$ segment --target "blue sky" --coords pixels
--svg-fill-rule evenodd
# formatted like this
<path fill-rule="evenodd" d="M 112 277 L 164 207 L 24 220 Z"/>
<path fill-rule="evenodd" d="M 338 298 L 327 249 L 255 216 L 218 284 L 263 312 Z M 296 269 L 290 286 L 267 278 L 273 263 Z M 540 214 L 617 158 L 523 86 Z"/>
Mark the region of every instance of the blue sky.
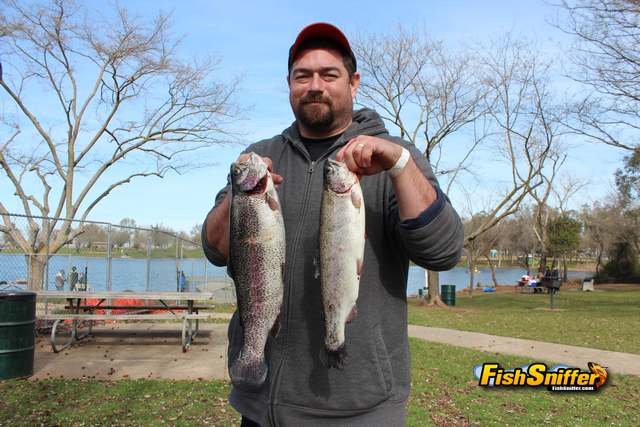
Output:
<path fill-rule="evenodd" d="M 541 50 L 552 58 L 563 56 L 559 46 L 568 42 L 560 32 L 546 22 L 553 17 L 555 10 L 542 1 L 398 1 L 393 3 L 386 1 L 331 1 L 315 2 L 283 1 L 279 2 L 163 1 L 131 0 L 123 3 L 135 14 L 148 17 L 160 10 L 172 13 L 173 33 L 183 37 L 181 52 L 185 57 L 212 54 L 222 58 L 218 76 L 226 81 L 241 75 L 240 90 L 236 98 L 240 105 L 251 107 L 243 119 L 234 125 L 248 143 L 279 133 L 294 120 L 289 107 L 285 77 L 288 48 L 301 28 L 312 22 L 327 21 L 339 26 L 349 36 L 370 32 L 389 34 L 400 24 L 407 28 L 426 27 L 432 37 L 443 40 L 451 47 L 488 39 L 510 31 L 536 41 Z M 119 189 L 94 209 L 90 219 L 116 222 L 125 217 L 133 218 L 140 224 L 149 225 L 161 223 L 184 231 L 201 222 L 212 204 L 215 194 L 224 184 L 229 165 L 243 148 L 239 145 L 211 148 L 207 156 L 217 159 L 217 166 L 193 171 L 184 175 L 170 175 L 161 180 L 154 178 L 140 180 Z M 624 154 L 611 148 L 587 144 L 574 139 L 565 170 L 573 176 L 590 180 L 590 185 L 573 200 L 576 205 L 602 198 L 612 189 L 614 172 Z M 476 181 L 469 181 L 469 187 L 475 187 L 481 204 L 490 198 L 496 177 L 481 165 L 486 159 L 479 155 Z M 20 204 L 12 199 L 10 189 L 3 184 L 0 196 L 10 210 L 19 211 Z M 463 194 L 451 192 L 453 203 L 462 211 L 467 202 Z M 89 1 L 89 7 L 100 8 L 106 4 L 101 1 Z"/>

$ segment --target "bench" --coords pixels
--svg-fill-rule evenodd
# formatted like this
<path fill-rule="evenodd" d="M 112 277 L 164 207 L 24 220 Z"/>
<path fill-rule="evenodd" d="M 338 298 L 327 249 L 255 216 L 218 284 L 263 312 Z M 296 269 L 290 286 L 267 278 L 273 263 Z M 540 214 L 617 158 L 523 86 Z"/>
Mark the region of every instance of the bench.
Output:
<path fill-rule="evenodd" d="M 124 320 L 182 320 L 182 347 L 183 353 L 187 351 L 199 331 L 199 321 L 220 316 L 219 314 L 200 314 L 199 310 L 213 309 L 215 305 L 195 305 L 195 301 L 212 301 L 213 293 L 201 292 L 188 293 L 168 292 L 145 292 L 141 293 L 125 292 L 86 292 L 40 291 L 37 296 L 47 298 L 66 298 L 68 303 L 64 308 L 69 312 L 58 314 L 51 314 L 47 312 L 38 318 L 47 321 L 53 321 L 50 340 L 53 351 L 57 353 L 91 334 L 93 322 L 111 320 L 117 321 Z M 56 336 L 59 326 L 66 322 L 71 322 L 71 338 L 60 346 L 56 344 Z M 120 298 L 129 299 L 138 299 L 153 302 L 149 305 L 135 305 L 111 304 L 110 301 Z M 88 331 L 83 334 L 79 333 L 78 328 L 82 322 L 88 322 Z M 86 303 L 87 298 L 100 300 L 97 304 L 91 305 Z M 126 313 L 114 313 L 110 310 L 126 310 Z M 144 313 L 153 310 L 162 310 L 162 313 Z M 104 314 L 96 314 L 96 310 L 107 310 Z M 177 313 L 173 311 L 186 310 L 186 312 Z M 167 301 L 176 301 L 168 305 Z M 183 300 L 187 304 L 178 304 Z M 101 305 L 104 301 L 108 305 Z"/>
<path fill-rule="evenodd" d="M 41 320 L 49 321 L 53 321 L 50 337 L 50 343 L 53 351 L 57 353 L 72 345 L 76 341 L 78 341 L 88 336 L 92 333 L 93 322 L 98 321 L 111 321 L 130 320 L 143 321 L 166 320 L 182 320 L 182 325 L 181 344 L 183 352 L 186 352 L 197 335 L 199 330 L 199 321 L 215 318 L 221 318 L 220 314 L 206 313 L 185 313 L 179 314 L 166 313 L 162 314 L 72 314 L 50 314 L 40 317 Z M 72 321 L 71 337 L 59 347 L 56 342 L 56 335 L 58 331 L 58 327 L 66 321 Z M 83 334 L 79 334 L 78 329 L 81 322 L 88 322 L 87 332 Z"/>

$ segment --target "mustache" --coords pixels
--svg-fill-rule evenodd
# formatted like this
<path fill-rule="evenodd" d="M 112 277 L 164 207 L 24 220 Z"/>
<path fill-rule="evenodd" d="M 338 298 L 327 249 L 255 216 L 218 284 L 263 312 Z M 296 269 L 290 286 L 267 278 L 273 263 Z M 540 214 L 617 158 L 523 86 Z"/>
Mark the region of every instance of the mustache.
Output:
<path fill-rule="evenodd" d="M 324 103 L 329 105 L 333 105 L 332 104 L 331 100 L 322 96 L 322 94 L 314 93 L 309 93 L 301 99 L 301 103 L 303 104 L 312 103 Z"/>

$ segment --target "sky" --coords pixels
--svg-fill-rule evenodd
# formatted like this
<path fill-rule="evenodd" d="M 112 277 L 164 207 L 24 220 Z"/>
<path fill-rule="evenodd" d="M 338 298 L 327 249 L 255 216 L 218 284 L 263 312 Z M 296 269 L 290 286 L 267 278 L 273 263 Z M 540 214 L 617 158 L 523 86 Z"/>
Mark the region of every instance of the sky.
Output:
<path fill-rule="evenodd" d="M 240 140 L 247 144 L 278 134 L 294 120 L 289 106 L 286 82 L 286 65 L 288 50 L 299 31 L 308 24 L 319 21 L 329 22 L 340 27 L 349 38 L 362 33 L 392 34 L 401 23 L 405 28 L 425 28 L 433 38 L 443 40 L 452 47 L 499 36 L 510 30 L 533 41 L 549 58 L 560 58 L 569 39 L 548 23 L 557 12 L 544 1 L 395 1 L 338 1 L 308 2 L 290 1 L 270 2 L 248 1 L 237 2 L 219 1 L 165 1 L 130 0 L 122 3 L 134 14 L 144 19 L 162 11 L 172 13 L 172 33 L 183 38 L 179 54 L 184 58 L 214 55 L 221 59 L 217 77 L 228 82 L 239 76 L 240 84 L 235 101 L 247 110 L 233 126 L 241 135 Z M 116 223 L 128 216 L 141 225 L 163 224 L 175 229 L 187 231 L 204 220 L 218 190 L 224 186 L 229 166 L 243 149 L 243 144 L 225 146 L 208 148 L 204 156 L 215 159 L 215 164 L 180 175 L 172 174 L 163 179 L 145 178 L 119 188 L 93 210 L 90 219 Z M 574 207 L 606 197 L 613 187 L 613 173 L 621 164 L 623 153 L 609 147 L 590 144 L 574 139 L 566 161 L 565 173 L 589 183 L 572 201 Z M 491 155 L 489 151 L 474 158 L 476 175 L 466 182 L 468 188 L 479 199 L 470 203 L 480 205 L 487 202 L 500 185 L 500 178 L 491 167 Z M 0 197 L 10 211 L 21 212 L 20 205 L 3 176 Z M 452 191 L 449 195 L 455 207 L 463 213 L 470 208 L 468 197 L 461 191 Z M 107 2 L 93 0 L 85 3 L 91 8 L 104 8 Z"/>

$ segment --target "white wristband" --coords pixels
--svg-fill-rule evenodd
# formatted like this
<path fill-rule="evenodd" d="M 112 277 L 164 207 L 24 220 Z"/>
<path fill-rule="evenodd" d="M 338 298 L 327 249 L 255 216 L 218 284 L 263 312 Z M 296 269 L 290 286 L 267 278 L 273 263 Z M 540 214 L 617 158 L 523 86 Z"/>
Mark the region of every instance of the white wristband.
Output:
<path fill-rule="evenodd" d="M 391 177 L 395 177 L 399 175 L 403 170 L 407 163 L 410 157 L 410 154 L 408 150 L 402 147 L 402 152 L 399 158 L 394 165 L 394 166 L 387 170 Z"/>

